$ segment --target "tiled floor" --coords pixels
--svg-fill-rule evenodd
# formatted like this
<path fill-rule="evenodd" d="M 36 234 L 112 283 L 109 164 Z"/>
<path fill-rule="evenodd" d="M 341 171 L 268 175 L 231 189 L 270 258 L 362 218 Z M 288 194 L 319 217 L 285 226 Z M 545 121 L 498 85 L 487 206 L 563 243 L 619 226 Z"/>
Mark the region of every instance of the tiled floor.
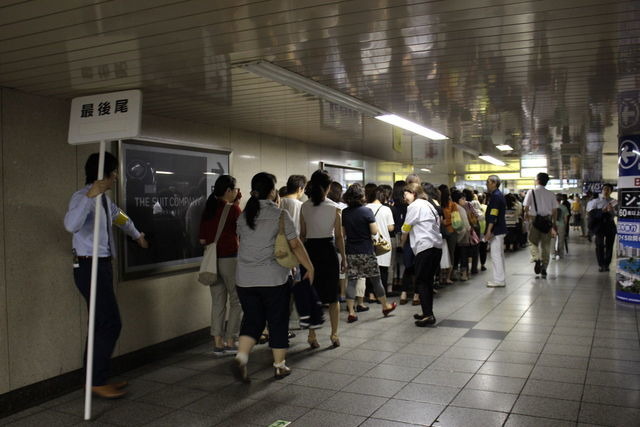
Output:
<path fill-rule="evenodd" d="M 507 256 L 508 287 L 489 289 L 483 285 L 491 272 L 482 273 L 472 280 L 441 291 L 434 304 L 440 326 L 430 329 L 415 328 L 412 317 L 417 308 L 403 305 L 390 318 L 382 318 L 376 304 L 354 324 L 341 324 L 342 347 L 329 350 L 328 329 L 320 330 L 321 343 L 328 347 L 313 351 L 308 350 L 304 332 L 293 340 L 288 360 L 294 374 L 281 381 L 273 381 L 269 350 L 260 345 L 250 358 L 252 385 L 236 384 L 228 371 L 229 359 L 212 357 L 209 346 L 201 346 L 151 366 L 146 366 L 126 375 L 131 383 L 129 396 L 121 401 L 94 400 L 94 425 L 207 426 L 267 426 L 277 420 L 292 421 L 294 426 L 348 426 L 381 427 L 419 425 L 448 426 L 640 426 L 640 382 L 639 307 L 617 302 L 613 297 L 613 274 L 597 273 L 592 246 L 576 238 L 566 259 L 551 264 L 547 281 L 534 278 L 526 249 Z M 81 390 L 0 421 L 13 426 L 61 426 L 82 424 L 83 403 Z"/>

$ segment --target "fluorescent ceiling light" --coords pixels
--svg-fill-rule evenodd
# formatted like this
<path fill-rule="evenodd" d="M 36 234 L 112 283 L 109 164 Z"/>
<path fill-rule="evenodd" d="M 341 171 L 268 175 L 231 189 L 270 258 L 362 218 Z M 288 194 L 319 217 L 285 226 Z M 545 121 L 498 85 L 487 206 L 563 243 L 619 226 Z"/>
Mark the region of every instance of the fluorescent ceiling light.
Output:
<path fill-rule="evenodd" d="M 403 118 L 398 116 L 394 114 L 385 114 L 374 117 L 377 119 L 382 121 L 404 129 L 433 140 L 439 140 L 448 139 L 448 137 L 430 129 L 416 123 Z"/>
<path fill-rule="evenodd" d="M 430 173 L 431 171 L 431 170 L 427 168 L 422 168 L 419 170 L 425 172 Z"/>
<path fill-rule="evenodd" d="M 356 98 L 283 68 L 266 61 L 252 61 L 254 62 L 240 63 L 237 66 L 257 75 L 309 94 L 314 95 L 329 102 L 346 107 L 359 112 L 365 115 L 384 121 L 393 125 L 426 137 L 432 139 L 437 140 L 448 139 L 448 137 L 418 124 L 397 116 L 372 105 L 366 103 Z"/>
<path fill-rule="evenodd" d="M 515 150 L 509 145 L 505 144 L 503 145 L 497 145 L 496 148 L 501 151 L 511 151 Z"/>
<path fill-rule="evenodd" d="M 506 163 L 500 160 L 489 155 L 483 155 L 481 154 L 477 156 L 480 158 L 480 159 L 497 166 L 504 166 L 507 164 Z"/>
<path fill-rule="evenodd" d="M 204 172 L 205 175 L 218 175 L 217 173 L 211 172 Z"/>
<path fill-rule="evenodd" d="M 175 172 L 166 171 L 162 171 L 158 170 L 154 172 L 157 174 L 166 175 L 173 175 L 174 173 Z"/>

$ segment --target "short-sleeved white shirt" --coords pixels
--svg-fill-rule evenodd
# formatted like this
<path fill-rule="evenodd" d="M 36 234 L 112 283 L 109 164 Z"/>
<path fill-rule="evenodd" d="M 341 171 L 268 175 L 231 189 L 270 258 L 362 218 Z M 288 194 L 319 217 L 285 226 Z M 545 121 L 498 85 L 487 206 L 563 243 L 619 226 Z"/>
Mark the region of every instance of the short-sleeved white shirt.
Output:
<path fill-rule="evenodd" d="M 553 209 L 558 209 L 558 203 L 555 194 L 541 185 L 537 185 L 534 190 L 529 190 L 526 195 L 523 206 L 529 208 L 528 216 L 534 216 L 538 215 L 545 216 L 551 216 Z M 535 204 L 532 194 L 535 191 Z M 537 202 L 538 210 L 536 210 L 535 205 Z"/>
<path fill-rule="evenodd" d="M 366 205 L 374 214 L 380 235 L 387 241 L 390 242 L 390 234 L 388 230 L 388 225 L 394 225 L 394 221 L 392 212 L 390 208 L 381 204 L 370 203 Z M 379 267 L 380 266 L 389 267 L 391 264 L 391 251 L 377 257 Z"/>
<path fill-rule="evenodd" d="M 421 199 L 417 199 L 408 206 L 404 224 L 402 229 L 405 232 L 409 231 L 411 248 L 416 255 L 423 251 L 432 248 L 442 248 L 442 235 L 440 231 L 440 219 L 436 210 L 428 201 Z"/>
<path fill-rule="evenodd" d="M 300 200 L 292 198 L 283 197 L 280 201 L 280 208 L 289 212 L 296 228 L 296 231 L 299 235 L 300 231 L 300 215 L 302 203 Z"/>
<path fill-rule="evenodd" d="M 306 233 L 305 238 L 311 239 L 316 238 L 329 238 L 334 237 L 334 228 L 338 206 L 331 199 L 326 199 L 318 205 L 314 206 L 312 201 L 308 200 L 303 203 L 301 209 L 301 216 L 304 220 L 306 229 Z"/>

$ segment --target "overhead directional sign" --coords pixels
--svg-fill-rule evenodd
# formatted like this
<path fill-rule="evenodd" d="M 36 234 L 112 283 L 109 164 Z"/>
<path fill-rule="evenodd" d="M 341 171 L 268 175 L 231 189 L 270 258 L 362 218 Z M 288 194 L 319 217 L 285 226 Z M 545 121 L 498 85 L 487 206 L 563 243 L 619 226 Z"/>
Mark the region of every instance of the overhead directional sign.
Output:
<path fill-rule="evenodd" d="M 628 136 L 621 139 L 619 146 L 619 170 L 620 176 L 627 176 L 640 175 L 640 166 L 639 162 L 640 156 L 640 137 L 632 136 Z"/>
<path fill-rule="evenodd" d="M 636 91 L 629 91 L 621 93 L 619 97 L 619 126 L 620 134 L 632 134 L 640 132 L 640 91 L 634 90 Z"/>

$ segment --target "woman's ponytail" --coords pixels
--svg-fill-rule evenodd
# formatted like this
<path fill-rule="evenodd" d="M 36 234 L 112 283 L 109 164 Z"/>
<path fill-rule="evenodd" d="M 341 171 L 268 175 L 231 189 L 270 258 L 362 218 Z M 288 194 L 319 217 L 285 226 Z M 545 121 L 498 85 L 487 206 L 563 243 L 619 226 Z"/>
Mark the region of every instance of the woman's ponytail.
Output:
<path fill-rule="evenodd" d="M 251 181 L 251 196 L 246 204 L 244 212 L 247 225 L 252 229 L 255 229 L 255 218 L 259 215 L 260 207 L 259 200 L 266 200 L 275 188 L 276 177 L 274 175 L 264 172 L 260 172 L 253 177 Z"/>
<path fill-rule="evenodd" d="M 313 203 L 315 207 L 316 206 L 323 202 L 325 199 L 327 191 L 331 184 L 332 180 L 327 171 L 323 170 L 316 170 L 312 175 L 307 188 L 306 194 Z"/>

